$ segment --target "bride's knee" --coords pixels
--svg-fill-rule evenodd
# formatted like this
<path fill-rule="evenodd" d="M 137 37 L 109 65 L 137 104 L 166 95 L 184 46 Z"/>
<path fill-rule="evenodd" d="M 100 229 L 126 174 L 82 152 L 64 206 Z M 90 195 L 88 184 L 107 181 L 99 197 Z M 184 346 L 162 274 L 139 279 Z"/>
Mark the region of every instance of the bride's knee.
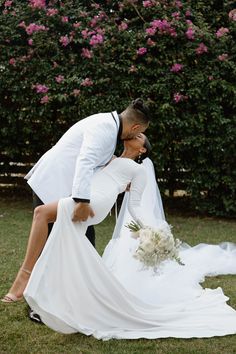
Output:
<path fill-rule="evenodd" d="M 43 221 L 41 220 L 47 221 L 47 214 L 45 205 L 39 205 L 41 206 L 37 206 L 34 210 L 34 215 L 33 217 L 35 221 Z"/>

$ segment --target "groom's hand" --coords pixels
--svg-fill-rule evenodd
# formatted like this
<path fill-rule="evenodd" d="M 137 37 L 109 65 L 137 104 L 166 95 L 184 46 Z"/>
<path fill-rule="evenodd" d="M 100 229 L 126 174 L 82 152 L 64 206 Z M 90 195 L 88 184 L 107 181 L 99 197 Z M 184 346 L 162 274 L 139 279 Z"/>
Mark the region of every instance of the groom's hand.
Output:
<path fill-rule="evenodd" d="M 72 221 L 76 222 L 77 221 L 81 222 L 82 221 L 86 221 L 90 215 L 90 217 L 93 217 L 95 215 L 89 203 L 80 202 L 75 205 L 75 206 L 72 218 Z"/>

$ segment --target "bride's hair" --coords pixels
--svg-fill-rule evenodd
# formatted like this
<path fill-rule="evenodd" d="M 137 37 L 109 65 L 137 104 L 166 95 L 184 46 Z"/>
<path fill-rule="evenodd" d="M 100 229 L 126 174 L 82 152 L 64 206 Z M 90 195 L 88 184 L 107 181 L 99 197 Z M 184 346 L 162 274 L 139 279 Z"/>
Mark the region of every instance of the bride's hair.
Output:
<path fill-rule="evenodd" d="M 137 157 L 135 160 L 137 163 L 141 164 L 144 159 L 149 156 L 150 153 L 152 149 L 152 147 L 148 138 L 145 135 L 145 139 L 143 147 L 146 148 L 146 152 L 145 152 Z"/>
<path fill-rule="evenodd" d="M 135 123 L 145 124 L 145 125 L 149 123 L 151 119 L 150 114 L 149 108 L 146 106 L 141 98 L 136 98 L 138 99 L 133 100 L 130 105 L 126 108 L 125 113 L 127 113 L 127 115 L 128 119 Z"/>

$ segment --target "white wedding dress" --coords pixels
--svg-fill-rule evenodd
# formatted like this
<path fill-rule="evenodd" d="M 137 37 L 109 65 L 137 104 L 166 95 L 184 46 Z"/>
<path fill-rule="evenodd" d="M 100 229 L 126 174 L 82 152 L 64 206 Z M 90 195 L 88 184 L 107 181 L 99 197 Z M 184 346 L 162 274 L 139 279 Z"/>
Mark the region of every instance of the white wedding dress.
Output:
<path fill-rule="evenodd" d="M 148 338 L 152 339 L 170 337 L 183 338 L 220 336 L 236 333 L 236 311 L 226 303 L 228 299 L 219 288 L 213 290 L 201 288 L 200 283 L 206 275 L 225 274 L 236 274 L 236 245 L 228 243 L 220 245 L 200 245 L 193 247 L 184 244 L 179 255 L 186 265 L 182 266 L 173 261 L 165 262 L 158 273 L 143 269 L 140 263 L 132 257 L 138 241 L 131 238 L 125 224 L 132 219 L 140 220 L 152 226 L 165 222 L 161 202 L 157 195 L 156 182 L 151 180 L 150 159 L 140 166 L 130 159 L 116 158 L 107 167 L 95 174 L 92 185 L 91 203 L 96 216 L 85 223 L 73 223 L 71 219 L 74 203 L 70 198 L 60 200 L 58 207 L 58 215 L 52 231 L 43 251 L 35 266 L 24 294 L 26 300 L 32 309 L 39 314 L 46 325 L 55 330 L 64 333 L 72 333 L 79 332 L 105 340 L 112 338 L 123 339 Z M 131 180 L 131 190 L 127 193 L 122 206 L 113 236 L 101 258 L 85 236 L 85 232 L 89 223 L 96 224 L 103 220 L 113 205 L 119 193 L 123 191 Z M 148 182 L 142 195 L 146 179 L 148 175 Z"/>

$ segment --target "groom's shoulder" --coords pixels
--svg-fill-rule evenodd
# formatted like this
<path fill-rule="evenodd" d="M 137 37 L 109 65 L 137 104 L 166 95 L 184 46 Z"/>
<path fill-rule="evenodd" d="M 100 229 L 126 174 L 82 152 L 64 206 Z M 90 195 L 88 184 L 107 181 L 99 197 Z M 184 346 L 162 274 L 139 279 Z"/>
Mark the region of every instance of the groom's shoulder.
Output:
<path fill-rule="evenodd" d="M 108 123 L 108 124 L 113 121 L 112 115 L 111 112 L 103 112 L 99 113 L 93 114 L 81 120 L 82 123 L 82 121 L 87 122 L 91 122 L 99 124 L 102 122 Z"/>
<path fill-rule="evenodd" d="M 106 112 L 102 113 L 99 113 L 91 115 L 83 119 L 79 122 L 79 126 L 85 131 L 89 130 L 89 131 L 93 130 L 100 131 L 107 131 L 111 133 L 114 132 L 114 134 L 117 134 L 117 129 L 119 125 L 118 119 L 115 120 L 112 115 L 111 112 Z"/>

